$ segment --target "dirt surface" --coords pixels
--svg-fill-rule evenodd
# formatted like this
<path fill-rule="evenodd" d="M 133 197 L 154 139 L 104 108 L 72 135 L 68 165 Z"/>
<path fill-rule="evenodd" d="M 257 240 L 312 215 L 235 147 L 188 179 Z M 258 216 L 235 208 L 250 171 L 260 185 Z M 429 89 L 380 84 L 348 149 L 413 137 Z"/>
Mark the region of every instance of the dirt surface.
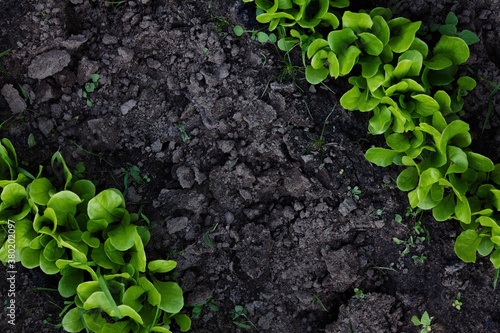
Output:
<path fill-rule="evenodd" d="M 146 248 L 150 259 L 168 258 L 178 261 L 178 281 L 184 289 L 187 304 L 198 304 L 212 298 L 220 311 L 211 311 L 207 305 L 193 322 L 191 333 L 242 332 L 230 319 L 236 305 L 244 306 L 256 332 L 418 332 L 410 319 L 427 311 L 433 318 L 432 332 L 500 332 L 499 292 L 493 290 L 494 269 L 487 259 L 479 258 L 477 264 L 465 264 L 454 255 L 453 244 L 461 229 L 456 222 L 435 222 L 429 214 L 407 214 L 407 196 L 395 187 L 398 167 L 379 168 L 366 161 L 363 154 L 371 145 L 383 146 L 383 138 L 367 135 L 369 114 L 347 112 L 337 102 L 348 86 L 344 79 L 326 81 L 328 88 L 308 85 L 298 71 L 296 82 L 303 92 L 283 72 L 283 58 L 272 45 L 252 41 L 249 33 L 237 38 L 230 29 L 238 23 L 249 29 L 256 27 L 253 8 L 238 1 L 213 0 L 212 13 L 206 0 L 135 0 L 113 5 L 100 0 L 0 0 L 0 50 L 13 49 L 0 60 L 5 72 L 0 75 L 0 122 L 7 121 L 1 128 L 1 135 L 12 140 L 19 156 L 33 170 L 40 164 L 48 167 L 52 154 L 59 149 L 70 167 L 84 161 L 86 178 L 98 180 L 100 189 L 115 187 L 124 190 L 122 170 L 136 164 L 149 182 L 131 183 L 126 196 L 132 210 L 141 206 L 154 225 L 151 241 Z M 470 65 L 479 85 L 467 98 L 465 120 L 471 123 L 475 150 L 499 162 L 500 123 L 498 97 L 491 98 L 492 111 L 485 129 L 481 132 L 493 87 L 479 76 L 500 83 L 500 2 L 495 0 L 459 1 L 416 0 L 402 3 L 397 13 L 414 21 L 442 23 L 450 10 L 458 14 L 459 28 L 473 30 L 482 40 L 471 47 Z M 0 332 L 61 332 L 59 315 L 64 300 L 54 291 L 30 290 L 35 287 L 56 288 L 58 280 L 37 270 L 25 270 L 18 263 L 16 327 L 8 326 L 5 311 L 0 314 Z M 100 74 L 99 88 L 87 95 L 93 105 L 89 107 L 81 92 L 93 73 Z M 358 8 L 393 7 L 397 1 L 371 1 L 357 3 Z M 320 136 L 325 123 L 323 151 L 311 146 Z M 405 244 L 396 244 L 392 238 L 415 241 L 404 256 Z M 460 311 L 451 306 L 459 291 L 463 304 Z M 33 134 L 38 145 L 28 148 L 28 135 Z M 293 65 L 301 65 L 299 54 L 292 54 Z M 1 287 L 1 300 L 6 298 L 7 287 Z M 401 224 L 395 221 L 396 213 L 403 217 Z M 28 95 L 25 103 L 19 84 Z M 4 282 L 7 274 L 1 269 L 0 278 Z M 411 258 L 425 256 L 423 263 Z M 418 220 L 425 231 L 418 232 Z"/>

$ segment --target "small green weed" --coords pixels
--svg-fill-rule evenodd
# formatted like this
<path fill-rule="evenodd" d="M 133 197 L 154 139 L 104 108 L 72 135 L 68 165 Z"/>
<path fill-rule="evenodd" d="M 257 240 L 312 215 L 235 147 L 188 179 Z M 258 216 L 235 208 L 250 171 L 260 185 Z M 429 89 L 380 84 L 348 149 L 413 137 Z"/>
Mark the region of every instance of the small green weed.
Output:
<path fill-rule="evenodd" d="M 312 304 L 318 303 L 324 311 L 328 312 L 328 311 L 321 300 L 320 299 L 318 295 L 317 294 L 313 294 Z"/>
<path fill-rule="evenodd" d="M 350 195 L 353 199 L 358 200 L 359 200 L 359 196 L 362 192 L 359 188 L 358 186 L 354 186 L 352 189 L 349 185 L 347 189 L 350 191 Z"/>
<path fill-rule="evenodd" d="M 104 3 L 109 6 L 113 6 L 115 10 L 119 9 L 120 7 L 126 3 L 126 1 L 105 1 Z"/>
<path fill-rule="evenodd" d="M 364 299 L 366 296 L 362 290 L 358 288 L 354 288 L 355 295 L 352 296 L 353 299 Z"/>
<path fill-rule="evenodd" d="M 247 329 L 251 329 L 252 327 L 257 328 L 248 317 L 248 310 L 242 306 L 240 305 L 236 305 L 234 309 L 234 312 L 232 313 L 231 318 L 236 326 L 240 328 Z"/>
<path fill-rule="evenodd" d="M 461 310 L 462 302 L 460 302 L 461 294 L 460 292 L 459 292 L 456 297 L 452 304 L 453 307 L 460 311 Z"/>
<path fill-rule="evenodd" d="M 224 31 L 224 27 L 232 25 L 224 18 L 217 16 L 213 10 L 212 4 L 212 0 L 210 0 L 209 4 L 209 8 L 211 13 L 211 17 L 213 21 L 214 20 L 216 27 L 215 29 L 217 33 L 219 33 L 225 36 L 226 34 L 227 36 L 227 32 Z"/>
<path fill-rule="evenodd" d="M 92 74 L 91 73 L 89 82 L 85 83 L 84 88 L 82 92 L 82 97 L 87 100 L 86 101 L 87 104 L 90 108 L 93 104 L 89 98 L 89 94 L 95 91 L 95 90 L 98 86 L 99 74 Z"/>
<path fill-rule="evenodd" d="M 457 16 L 451 11 L 447 16 L 445 20 L 445 25 L 440 25 L 435 23 L 431 23 L 429 27 L 430 32 L 439 31 L 443 35 L 450 36 L 454 36 L 462 38 L 467 44 L 467 45 L 471 45 L 476 43 L 480 40 L 476 34 L 469 30 L 465 30 L 458 32 L 457 28 L 458 20 Z M 423 28 L 425 33 L 426 28 Z M 426 38 L 428 38 L 428 34 Z"/>
<path fill-rule="evenodd" d="M 181 124 L 175 126 L 179 131 L 181 135 L 183 142 L 190 140 L 190 138 L 188 134 L 186 132 L 185 126 Z"/>
<path fill-rule="evenodd" d="M 210 247 L 214 247 L 215 243 L 213 238 L 210 235 L 210 233 L 214 232 L 218 226 L 218 223 L 216 223 L 216 224 L 208 229 L 207 230 L 204 234 L 203 232 L 203 239 L 206 245 Z"/>
<path fill-rule="evenodd" d="M 34 148 L 32 147 L 36 146 L 37 142 L 36 141 L 33 133 L 30 133 L 28 137 L 28 144 L 29 148 Z"/>
<path fill-rule="evenodd" d="M 1 58 L 10 52 L 13 49 L 8 49 L 0 53 L 0 58 Z M 4 67 L 0 65 L 0 72 L 5 73 L 5 69 Z"/>
<path fill-rule="evenodd" d="M 113 167 L 113 165 L 108 161 L 101 156 L 102 155 L 101 153 L 97 154 L 92 152 L 85 149 L 74 141 L 72 140 L 70 140 L 71 143 L 75 145 L 78 149 L 88 154 L 99 158 L 100 161 L 104 161 L 106 163 L 110 166 Z"/>
<path fill-rule="evenodd" d="M 420 319 L 416 316 L 414 316 L 412 317 L 412 321 L 415 326 L 422 326 L 422 331 L 421 329 L 420 333 L 426 333 L 431 331 L 431 323 L 432 317 L 429 317 L 429 315 L 426 310 Z"/>
<path fill-rule="evenodd" d="M 244 30 L 240 25 L 236 25 L 233 29 L 234 34 L 239 37 L 241 36 L 245 33 L 252 33 L 251 39 L 259 41 L 261 43 L 271 42 L 272 43 L 276 43 L 277 39 L 277 37 L 274 33 L 270 33 L 268 34 L 260 30 L 262 30 L 263 29 L 255 30 Z"/>
<path fill-rule="evenodd" d="M 129 181 L 132 179 L 143 187 L 144 186 L 151 181 L 151 180 L 148 174 L 142 173 L 141 172 L 140 168 L 130 163 L 127 163 L 128 169 L 124 168 L 121 168 L 122 173 L 121 176 L 124 176 L 124 190 L 123 194 L 125 197 L 127 193 L 130 185 Z"/>
<path fill-rule="evenodd" d="M 73 176 L 77 179 L 81 179 L 85 176 L 83 175 L 86 169 L 85 170 L 85 166 L 83 162 L 79 162 L 76 166 L 74 171 L 73 172 Z"/>
<path fill-rule="evenodd" d="M 413 259 L 415 263 L 423 263 L 425 259 L 427 259 L 427 257 L 426 257 L 422 254 L 421 256 L 417 256 L 417 255 L 412 256 L 412 260 Z"/>
<path fill-rule="evenodd" d="M 220 311 L 219 310 L 218 306 L 215 304 L 215 300 L 211 297 L 204 302 L 199 304 L 193 305 L 187 305 L 187 307 L 193 307 L 192 313 L 191 317 L 192 319 L 197 318 L 201 315 L 204 305 L 207 305 L 211 311 L 216 312 Z"/>
<path fill-rule="evenodd" d="M 325 143 L 323 140 L 326 124 L 329 118 L 333 112 L 335 108 L 335 106 L 334 106 L 331 111 L 325 119 L 320 136 L 317 140 L 310 138 L 313 141 L 308 147 L 302 154 L 303 155 L 307 153 L 310 149 L 314 147 L 319 151 L 321 152 L 320 163 L 320 168 L 323 164 L 324 150 Z M 358 194 L 361 193 L 360 191 Z"/>

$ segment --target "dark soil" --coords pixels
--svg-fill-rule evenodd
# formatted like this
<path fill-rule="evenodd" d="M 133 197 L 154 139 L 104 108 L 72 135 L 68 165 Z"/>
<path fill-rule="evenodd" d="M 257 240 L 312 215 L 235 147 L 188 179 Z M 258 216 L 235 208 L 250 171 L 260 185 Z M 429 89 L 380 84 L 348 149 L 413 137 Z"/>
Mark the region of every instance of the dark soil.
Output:
<path fill-rule="evenodd" d="M 328 90 L 322 86 L 310 87 L 296 71 L 298 89 L 289 76 L 281 79 L 283 58 L 270 43 L 263 45 L 250 39 L 250 33 L 238 38 L 231 31 L 234 24 L 256 28 L 253 8 L 238 1 L 213 0 L 211 13 L 208 0 L 131 0 L 118 6 L 99 0 L 0 0 L 0 50 L 13 49 L 0 60 L 5 72 L 0 75 L 0 109 L 1 135 L 13 141 L 19 156 L 33 172 L 38 165 L 49 166 L 52 154 L 59 149 L 71 168 L 84 161 L 86 178 L 98 180 L 100 189 L 114 187 L 124 190 L 122 169 L 136 164 L 151 181 L 143 185 L 132 182 L 126 197 L 134 211 L 140 206 L 155 226 L 147 250 L 150 259 L 169 258 L 178 261 L 178 281 L 184 289 L 187 304 L 199 304 L 212 297 L 219 309 L 218 313 L 205 306 L 200 317 L 193 319 L 191 333 L 242 332 L 230 319 L 236 304 L 246 307 L 255 332 L 419 332 L 410 319 L 427 311 L 433 318 L 432 332 L 500 332 L 499 292 L 493 290 L 494 268 L 486 258 L 479 258 L 476 264 L 464 264 L 454 254 L 453 243 L 461 228 L 456 222 L 435 222 L 430 214 L 406 215 L 409 200 L 394 185 L 398 167 L 378 168 L 366 161 L 363 154 L 371 145 L 383 146 L 383 138 L 367 135 L 369 114 L 346 112 L 337 102 L 348 86 L 344 79 L 327 81 Z M 416 21 L 442 23 L 450 10 L 458 14 L 459 28 L 472 30 L 482 39 L 472 47 L 469 64 L 479 85 L 467 98 L 465 120 L 469 122 L 475 140 L 474 149 L 499 162 L 499 107 L 496 95 L 491 98 L 492 111 L 484 131 L 482 127 L 488 113 L 489 95 L 494 88 L 479 76 L 500 84 L 500 3 L 495 0 L 457 1 L 418 0 L 403 2 L 397 13 Z M 0 332 L 57 332 L 64 300 L 54 291 L 31 290 L 36 287 L 57 288 L 57 279 L 36 269 L 27 271 L 18 263 L 16 327 L 9 326 L 5 312 L 0 313 Z M 417 241 L 403 257 L 404 244 L 393 243 L 393 237 L 405 240 L 419 236 L 413 227 L 419 222 L 430 234 L 424 241 Z M 100 75 L 99 88 L 88 95 L 93 105 L 88 107 L 81 91 L 93 72 Z M 321 133 L 326 117 L 335 107 L 325 126 L 323 152 L 311 146 Z M 396 5 L 397 1 L 368 1 L 357 4 L 362 8 Z M 460 291 L 463 305 L 460 311 L 451 305 Z M 33 134 L 38 145 L 28 148 L 28 135 Z M 178 126 L 182 125 L 190 139 L 184 142 Z M 27 94 L 28 101 L 24 107 L 19 84 Z M 354 287 L 363 291 L 365 297 L 355 297 Z M 7 287 L 1 287 L 1 300 L 6 299 Z M 295 65 L 301 65 L 298 53 L 293 55 Z M 423 264 L 411 258 L 424 255 Z M 396 213 L 403 217 L 402 224 L 395 221 Z M 6 272 L 0 271 L 0 279 L 6 282 Z M 362 193 L 353 195 L 355 186 Z"/>

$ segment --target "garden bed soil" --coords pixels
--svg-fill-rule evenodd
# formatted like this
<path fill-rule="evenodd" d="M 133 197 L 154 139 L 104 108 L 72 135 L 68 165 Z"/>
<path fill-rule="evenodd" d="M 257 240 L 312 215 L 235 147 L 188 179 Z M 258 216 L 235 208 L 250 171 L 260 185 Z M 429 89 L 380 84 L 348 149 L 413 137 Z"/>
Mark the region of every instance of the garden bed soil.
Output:
<path fill-rule="evenodd" d="M 124 190 L 122 169 L 139 166 L 145 184 L 131 181 L 126 197 L 132 210 L 141 207 L 154 226 L 146 249 L 150 260 L 169 258 L 178 261 L 177 279 L 185 292 L 186 304 L 193 305 L 212 299 L 219 311 L 204 307 L 200 316 L 192 321 L 191 333 L 244 332 L 230 319 L 236 305 L 246 307 L 254 332 L 418 332 L 410 319 L 427 311 L 433 318 L 432 332 L 500 332 L 499 292 L 492 289 L 495 270 L 486 257 L 466 265 L 455 256 L 453 244 L 461 229 L 457 222 L 436 222 L 430 214 L 407 214 L 408 198 L 394 186 L 399 167 L 379 168 L 366 161 L 363 154 L 370 146 L 383 146 L 383 138 L 367 135 L 368 114 L 348 112 L 338 105 L 340 96 L 349 88 L 346 79 L 326 80 L 326 86 L 310 86 L 297 70 L 295 83 L 284 72 L 284 58 L 272 44 L 252 41 L 250 32 L 236 38 L 231 27 L 238 24 L 249 30 L 257 27 L 253 6 L 234 1 L 175 0 L 131 0 L 119 5 L 95 0 L 1 0 L 0 5 L 0 50 L 13 49 L 0 60 L 5 72 L 0 74 L 0 110 L 1 134 L 12 141 L 27 169 L 36 170 L 38 165 L 49 166 L 51 155 L 59 149 L 71 169 L 83 161 L 87 178 L 98 181 L 100 189 L 115 187 Z M 474 31 L 482 41 L 472 46 L 469 65 L 479 86 L 466 98 L 465 119 L 471 125 L 475 150 L 499 162 L 499 116 L 498 97 L 488 98 L 494 87 L 480 77 L 500 83 L 500 3 L 495 0 L 459 1 L 418 0 L 402 3 L 396 14 L 425 24 L 442 23 L 450 10 L 458 14 L 459 28 Z M 16 279 L 16 326 L 9 325 L 5 312 L 0 313 L 0 332 L 61 332 L 59 314 L 64 301 L 56 292 L 32 288 L 57 288 L 58 279 L 37 269 L 27 270 L 18 263 Z M 100 74 L 99 87 L 88 95 L 92 107 L 81 94 L 92 73 Z M 396 5 L 396 1 L 367 1 L 357 4 L 361 9 Z M 406 240 L 413 236 L 415 243 L 404 256 L 405 244 L 395 244 L 392 238 Z M 463 305 L 459 311 L 451 305 L 459 292 Z M 292 52 L 292 64 L 301 66 L 300 55 Z M 7 299 L 7 283 L 2 282 L 1 299 Z M 38 145 L 29 149 L 28 136 L 33 135 Z M 492 111 L 482 132 L 491 99 Z M 319 150 L 313 143 L 322 138 L 324 143 Z M 6 281 L 6 270 L 0 270 L 0 281 Z M 417 233 L 419 221 L 426 232 Z M 401 224 L 395 220 L 396 213 L 402 216 Z M 20 85 L 28 96 L 25 103 Z"/>

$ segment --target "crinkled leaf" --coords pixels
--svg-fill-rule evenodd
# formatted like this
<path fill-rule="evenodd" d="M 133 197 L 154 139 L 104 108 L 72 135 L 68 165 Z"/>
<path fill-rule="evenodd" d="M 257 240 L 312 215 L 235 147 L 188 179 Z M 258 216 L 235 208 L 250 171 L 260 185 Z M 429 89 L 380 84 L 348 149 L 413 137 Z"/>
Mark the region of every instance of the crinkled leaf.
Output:
<path fill-rule="evenodd" d="M 495 167 L 492 161 L 488 158 L 480 154 L 472 152 L 466 152 L 469 164 L 470 167 L 477 171 L 488 172 L 492 172 L 495 168 Z"/>
<path fill-rule="evenodd" d="M 406 51 L 411 46 L 414 39 L 416 33 L 420 27 L 421 23 L 420 21 L 416 22 L 412 22 L 407 19 L 402 17 L 398 17 L 389 21 L 388 23 L 389 29 L 390 27 L 391 36 L 388 44 L 394 52 L 399 53 Z"/>
<path fill-rule="evenodd" d="M 144 289 L 147 292 L 148 296 L 148 303 L 152 305 L 153 306 L 159 305 L 161 300 L 161 295 L 153 283 L 149 281 L 146 277 L 142 276 L 136 281 L 138 281 L 138 285 Z"/>
<path fill-rule="evenodd" d="M 317 84 L 323 81 L 328 77 L 329 71 L 327 68 L 323 67 L 318 69 L 315 69 L 310 65 L 306 67 L 305 75 L 308 82 L 312 84 Z"/>
<path fill-rule="evenodd" d="M 483 237 L 478 247 L 477 251 L 480 255 L 485 256 L 489 255 L 492 251 L 494 247 L 494 245 L 492 241 L 489 238 Z"/>
<path fill-rule="evenodd" d="M 354 66 L 357 62 L 358 61 L 358 57 L 361 53 L 360 49 L 354 45 L 351 45 L 346 51 L 341 53 L 338 55 L 339 63 L 339 67 L 340 73 L 341 75 L 345 75 L 349 74 Z"/>
<path fill-rule="evenodd" d="M 408 137 L 402 134 L 398 133 L 394 133 L 389 135 L 386 137 L 386 142 L 389 147 L 394 150 L 399 152 L 403 152 L 409 149 L 410 145 Z"/>
<path fill-rule="evenodd" d="M 408 191 L 412 190 L 417 186 L 418 180 L 418 172 L 416 168 L 414 167 L 409 167 L 401 172 L 398 177 L 397 180 L 397 185 L 400 190 L 404 191 Z"/>
<path fill-rule="evenodd" d="M 46 178 L 37 178 L 31 183 L 29 192 L 30 196 L 36 204 L 41 205 L 46 205 L 50 199 L 51 195 L 53 194 L 54 188 L 50 181 Z"/>
<path fill-rule="evenodd" d="M 98 248 L 100 244 L 100 240 L 92 235 L 89 231 L 86 231 L 82 233 L 82 240 L 89 246 L 93 248 Z"/>
<path fill-rule="evenodd" d="M 394 159 L 398 153 L 397 151 L 381 148 L 369 148 L 365 154 L 365 158 L 369 161 L 379 166 L 384 167 L 388 166 L 392 164 Z"/>
<path fill-rule="evenodd" d="M 178 284 L 173 282 L 162 282 L 155 279 L 154 284 L 155 288 L 157 289 L 161 296 L 161 301 L 159 307 L 163 310 L 169 313 L 177 313 L 183 308 L 184 304 L 183 294 L 182 290 Z"/>
<path fill-rule="evenodd" d="M 454 248 L 457 256 L 465 262 L 476 262 L 476 252 L 479 245 L 481 241 L 481 238 L 478 233 L 474 230 L 465 230 L 457 237 Z"/>
<path fill-rule="evenodd" d="M 462 199 L 458 199 L 456 203 L 455 210 L 455 215 L 457 219 L 466 224 L 469 224 L 471 221 L 471 209 L 467 198 L 465 197 Z"/>
<path fill-rule="evenodd" d="M 124 293 L 122 298 L 123 304 L 127 305 L 133 309 L 138 312 L 141 311 L 142 307 L 143 307 L 141 297 L 145 292 L 145 290 L 141 287 L 137 285 L 133 285 L 135 286 L 130 286 Z"/>
<path fill-rule="evenodd" d="M 129 249 L 133 246 L 135 242 L 135 238 L 137 234 L 136 230 L 137 226 L 131 224 L 125 225 L 121 224 L 112 231 L 108 232 L 108 236 L 111 243 L 117 250 L 121 251 L 125 251 Z"/>
<path fill-rule="evenodd" d="M 191 320 L 187 315 L 183 314 L 176 314 L 173 318 L 177 324 L 180 328 L 181 332 L 186 332 L 190 329 L 191 325 Z"/>
<path fill-rule="evenodd" d="M 436 112 L 439 111 L 440 106 L 439 106 L 438 102 L 431 97 L 425 94 L 418 94 L 411 97 L 417 101 L 415 111 L 419 114 L 423 116 L 427 116 L 431 115 Z"/>
<path fill-rule="evenodd" d="M 135 234 L 135 243 L 133 248 L 129 252 L 131 255 L 130 264 L 134 266 L 134 268 L 140 272 L 144 272 L 146 268 L 146 255 L 144 249 L 144 245 L 143 245 L 141 237 L 136 233 Z"/>
<path fill-rule="evenodd" d="M 112 212 L 117 208 L 125 208 L 125 202 L 122 194 L 118 190 L 114 189 L 107 189 L 97 194 L 94 198 L 89 201 L 87 210 L 89 218 L 96 220 L 103 219 L 110 223 L 111 223 L 117 220 L 117 217 Z"/>
<path fill-rule="evenodd" d="M 338 55 L 348 49 L 354 41 L 358 39 L 353 30 L 351 29 L 344 29 L 340 30 L 336 30 L 329 33 L 327 38 L 329 46 L 334 53 Z"/>
<path fill-rule="evenodd" d="M 432 209 L 433 217 L 438 221 L 445 221 L 449 219 L 453 214 L 455 210 L 455 201 L 454 196 L 453 194 L 449 194 L 436 206 Z"/>
<path fill-rule="evenodd" d="M 82 323 L 82 318 L 80 313 L 81 309 L 77 307 L 75 307 L 67 312 L 63 318 L 62 323 L 64 329 L 68 332 L 79 332 L 83 330 L 85 328 L 83 322 Z"/>
<path fill-rule="evenodd" d="M 84 281 L 83 271 L 68 266 L 61 272 L 62 276 L 58 284 L 58 288 L 59 292 L 63 297 L 68 298 L 74 295 L 76 295 L 77 291 L 77 287 Z"/>
<path fill-rule="evenodd" d="M 10 183 L 4 187 L 1 193 L 0 198 L 1 201 L 0 208 L 6 208 L 11 207 L 20 206 L 26 197 L 26 191 L 25 187 L 17 183 Z"/>
<path fill-rule="evenodd" d="M 373 22 L 369 14 L 363 13 L 354 13 L 350 11 L 346 11 L 343 15 L 342 19 L 343 29 L 347 28 L 351 29 L 358 34 L 371 29 Z"/>
<path fill-rule="evenodd" d="M 73 192 L 69 191 L 62 191 L 53 195 L 47 203 L 47 207 L 52 208 L 56 214 L 57 220 L 57 225 L 66 225 L 68 219 L 68 215 L 74 216 L 77 210 L 77 205 L 82 202 L 78 195 Z"/>
<path fill-rule="evenodd" d="M 361 44 L 361 49 L 365 52 L 370 55 L 377 56 L 382 52 L 384 46 L 382 42 L 374 35 L 370 33 L 367 32 L 358 34 Z"/>
<path fill-rule="evenodd" d="M 166 273 L 174 269 L 177 265 L 176 261 L 170 260 L 153 260 L 155 261 L 150 261 L 147 266 L 149 271 L 152 273 Z"/>
<path fill-rule="evenodd" d="M 119 312 L 123 317 L 125 316 L 129 317 L 135 321 L 136 322 L 142 325 L 143 321 L 141 317 L 134 309 L 127 305 L 123 304 L 119 305 L 118 306 Z M 113 317 L 117 316 L 117 313 L 113 309 L 110 314 Z"/>
<path fill-rule="evenodd" d="M 469 49 L 467 45 L 464 40 L 458 37 L 452 37 L 443 35 L 435 46 L 433 51 L 434 55 L 440 54 L 449 59 L 456 65 L 464 63 L 469 57 Z"/>

